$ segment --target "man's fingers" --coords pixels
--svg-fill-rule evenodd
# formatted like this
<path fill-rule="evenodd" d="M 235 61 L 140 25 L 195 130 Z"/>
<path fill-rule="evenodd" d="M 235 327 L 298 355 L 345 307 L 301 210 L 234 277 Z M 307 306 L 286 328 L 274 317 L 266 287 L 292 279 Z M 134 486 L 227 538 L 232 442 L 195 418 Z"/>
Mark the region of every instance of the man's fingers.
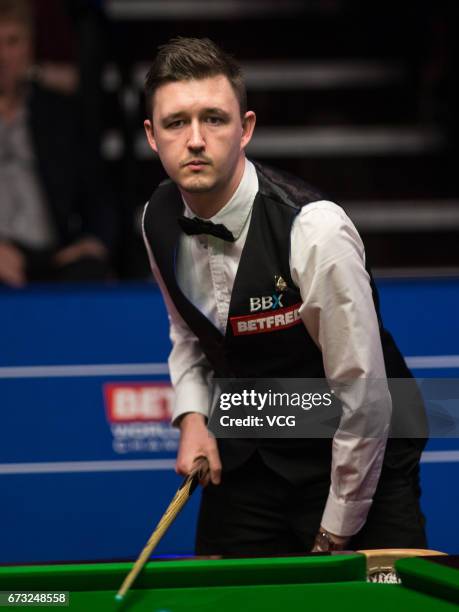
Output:
<path fill-rule="evenodd" d="M 17 248 L 13 245 L 8 243 L 0 243 L 0 259 L 9 267 L 23 267 L 25 260 L 23 253 Z"/>
<path fill-rule="evenodd" d="M 186 476 L 191 472 L 192 464 L 182 459 L 178 458 L 176 462 L 175 469 L 176 473 L 180 475 Z"/>
<path fill-rule="evenodd" d="M 176 463 L 176 473 L 184 475 L 189 475 L 192 471 L 200 466 L 200 460 L 206 459 L 209 467 L 207 475 L 202 473 L 198 475 L 201 483 L 206 484 L 210 481 L 216 485 L 220 483 L 222 467 L 215 438 L 209 434 L 204 422 L 202 415 L 190 413 L 183 418 L 181 422 L 181 432 L 179 450 Z"/>
<path fill-rule="evenodd" d="M 199 482 L 202 487 L 206 487 L 209 484 L 210 480 L 210 472 L 207 472 L 205 476 Z"/>
<path fill-rule="evenodd" d="M 208 457 L 210 472 L 210 479 L 213 484 L 216 485 L 220 484 L 221 480 L 221 475 L 222 467 L 217 447 L 211 449 L 208 453 Z"/>
<path fill-rule="evenodd" d="M 72 245 L 64 248 L 57 253 L 54 258 L 55 263 L 59 266 L 66 265 L 75 261 L 80 257 L 80 253 L 79 249 L 76 245 Z"/>
<path fill-rule="evenodd" d="M 203 457 L 202 453 L 198 455 L 187 455 L 189 456 L 182 455 L 179 451 L 179 454 L 177 458 L 176 463 L 175 469 L 176 473 L 184 476 L 188 476 L 193 470 L 196 466 L 196 462 L 199 457 Z"/>
<path fill-rule="evenodd" d="M 222 468 L 217 448 L 213 449 L 208 452 L 207 458 L 209 465 L 209 469 L 200 479 L 200 483 L 204 486 L 206 486 L 210 480 L 213 484 L 218 485 L 221 481 L 221 474 Z M 196 467 L 196 461 L 205 456 L 201 453 L 200 455 L 194 457 L 193 460 L 178 457 L 175 468 L 176 473 L 187 477 Z"/>
<path fill-rule="evenodd" d="M 15 287 L 21 287 L 25 285 L 26 279 L 23 269 L 20 267 L 9 267 L 3 266 L 0 270 L 0 279 L 8 285 Z"/>
<path fill-rule="evenodd" d="M 103 258 L 107 255 L 107 248 L 97 239 L 83 239 L 72 244 L 62 249 L 55 255 L 54 260 L 57 266 L 62 266 L 67 265 L 86 256 L 90 257 Z"/>
<path fill-rule="evenodd" d="M 25 259 L 22 253 L 17 248 L 10 244 L 2 243 L 0 246 L 0 279 L 7 284 L 16 287 L 21 287 L 26 283 L 25 268 Z"/>
<path fill-rule="evenodd" d="M 21 254 L 14 252 L 7 251 L 5 252 L 1 252 L 0 255 L 2 257 L 3 263 L 5 267 L 10 268 L 19 269 L 23 267 L 24 260 Z"/>

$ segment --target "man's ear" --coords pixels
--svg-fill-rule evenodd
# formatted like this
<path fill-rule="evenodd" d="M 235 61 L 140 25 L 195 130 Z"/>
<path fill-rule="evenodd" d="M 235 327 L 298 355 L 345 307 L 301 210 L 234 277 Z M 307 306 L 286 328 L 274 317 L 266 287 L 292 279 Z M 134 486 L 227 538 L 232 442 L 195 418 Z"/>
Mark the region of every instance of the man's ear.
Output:
<path fill-rule="evenodd" d="M 153 125 L 151 120 L 147 119 L 144 122 L 144 127 L 146 135 L 149 145 L 154 152 L 158 153 L 156 142 L 154 135 Z"/>
<path fill-rule="evenodd" d="M 256 122 L 256 114 L 252 111 L 247 111 L 242 119 L 242 123 L 243 131 L 241 141 L 241 149 L 243 149 L 247 146 L 250 141 L 252 137 Z"/>

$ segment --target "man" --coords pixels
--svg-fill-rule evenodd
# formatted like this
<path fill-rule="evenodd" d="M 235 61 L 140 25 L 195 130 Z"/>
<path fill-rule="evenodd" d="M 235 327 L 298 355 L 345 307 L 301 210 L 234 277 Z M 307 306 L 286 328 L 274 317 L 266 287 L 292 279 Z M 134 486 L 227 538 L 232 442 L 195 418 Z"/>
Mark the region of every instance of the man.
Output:
<path fill-rule="evenodd" d="M 160 186 L 147 204 L 144 217 L 144 234 L 153 269 L 168 308 L 173 348 L 168 362 L 176 395 L 173 421 L 181 433 L 176 471 L 187 475 L 198 456 L 208 457 L 211 481 L 203 490 L 196 545 L 197 554 L 276 554 L 355 547 L 424 547 L 423 517 L 418 506 L 418 462 L 421 445 L 403 440 L 391 440 L 378 489 L 391 411 L 384 360 L 388 376 L 410 376 L 399 351 L 378 320 L 372 282 L 366 270 L 363 244 L 351 221 L 337 205 L 323 200 L 302 181 L 246 160 L 245 151 L 255 128 L 255 113 L 246 109 L 246 93 L 239 65 L 209 40 L 178 38 L 161 47 L 146 79 L 148 117 L 144 126 L 150 147 L 158 154 L 170 180 Z M 209 380 L 213 377 L 257 378 L 327 378 L 331 384 L 346 380 L 383 381 L 365 394 L 341 391 L 343 414 L 333 440 L 214 439 L 207 430 Z M 249 316 L 253 296 L 271 296 L 275 290 L 282 293 L 282 307 L 296 310 L 295 324 L 241 335 L 234 324 L 240 317 Z M 352 434 L 352 422 L 371 420 L 377 434 L 369 439 Z"/>
<path fill-rule="evenodd" d="M 31 280 L 87 280 L 104 278 L 109 270 L 108 262 L 109 250 L 113 243 L 115 224 L 114 213 L 100 181 L 97 156 L 84 145 L 83 128 L 73 99 L 45 88 L 31 78 L 32 69 L 33 23 L 29 2 L 22 0 L 0 0 L 0 182 L 2 186 L 0 197 L 0 283 L 20 288 Z"/>

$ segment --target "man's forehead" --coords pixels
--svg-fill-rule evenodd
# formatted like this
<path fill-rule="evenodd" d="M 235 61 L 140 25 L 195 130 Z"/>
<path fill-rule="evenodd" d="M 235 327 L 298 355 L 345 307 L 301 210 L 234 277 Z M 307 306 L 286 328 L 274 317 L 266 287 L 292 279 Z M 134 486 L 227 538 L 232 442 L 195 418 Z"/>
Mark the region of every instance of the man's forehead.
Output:
<path fill-rule="evenodd" d="M 161 115 L 181 112 L 189 110 L 203 110 L 207 108 L 220 108 L 225 111 L 230 112 L 233 106 L 238 104 L 237 98 L 229 81 L 224 75 L 217 75 L 217 76 L 200 79 L 192 79 L 181 81 L 176 81 L 163 84 L 156 90 L 153 102 L 154 110 Z"/>

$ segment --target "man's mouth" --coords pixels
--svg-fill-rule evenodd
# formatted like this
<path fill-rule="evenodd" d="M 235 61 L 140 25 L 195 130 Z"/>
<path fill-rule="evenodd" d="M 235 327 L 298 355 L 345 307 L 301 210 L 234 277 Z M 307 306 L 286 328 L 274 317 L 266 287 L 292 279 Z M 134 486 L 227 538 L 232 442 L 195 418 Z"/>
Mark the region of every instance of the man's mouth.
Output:
<path fill-rule="evenodd" d="M 204 166 L 209 165 L 209 162 L 199 159 L 194 159 L 184 164 L 185 166 L 190 168 L 193 170 L 199 170 L 203 168 Z"/>

